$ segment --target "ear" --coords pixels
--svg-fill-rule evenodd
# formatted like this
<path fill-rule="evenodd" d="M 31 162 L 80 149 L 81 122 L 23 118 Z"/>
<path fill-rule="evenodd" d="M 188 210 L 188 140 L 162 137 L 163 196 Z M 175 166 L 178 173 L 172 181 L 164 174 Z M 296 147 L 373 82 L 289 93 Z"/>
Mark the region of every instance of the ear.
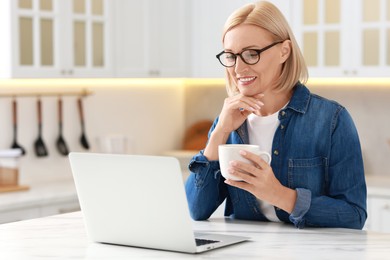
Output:
<path fill-rule="evenodd" d="M 280 50 L 280 63 L 284 63 L 289 57 L 291 53 L 291 41 L 289 40 L 284 40 L 286 41 L 282 42 L 282 46 Z"/>

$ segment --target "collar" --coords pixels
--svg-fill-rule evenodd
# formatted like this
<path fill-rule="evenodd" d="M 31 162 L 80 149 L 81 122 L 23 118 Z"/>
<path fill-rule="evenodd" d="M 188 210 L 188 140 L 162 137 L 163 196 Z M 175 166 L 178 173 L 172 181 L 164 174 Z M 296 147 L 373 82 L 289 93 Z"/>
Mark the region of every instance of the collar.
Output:
<path fill-rule="evenodd" d="M 302 114 L 306 113 L 307 110 L 309 105 L 310 100 L 310 96 L 311 94 L 309 90 L 306 86 L 299 82 L 295 85 L 294 90 L 294 92 L 286 108 L 291 109 L 297 112 Z"/>

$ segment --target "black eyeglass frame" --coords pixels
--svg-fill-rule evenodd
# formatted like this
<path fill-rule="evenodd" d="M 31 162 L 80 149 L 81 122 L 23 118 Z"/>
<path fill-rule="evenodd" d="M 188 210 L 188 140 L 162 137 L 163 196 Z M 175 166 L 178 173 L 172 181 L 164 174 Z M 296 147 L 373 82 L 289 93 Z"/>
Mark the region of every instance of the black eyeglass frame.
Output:
<path fill-rule="evenodd" d="M 261 49 L 246 49 L 239 53 L 237 53 L 227 52 L 223 51 L 216 55 L 216 57 L 221 64 L 225 67 L 233 67 L 236 65 L 237 57 L 238 56 L 240 57 L 243 62 L 249 65 L 253 65 L 257 64 L 260 60 L 260 54 L 265 51 L 276 45 L 280 43 L 282 43 L 285 41 L 277 41 L 279 42 L 275 42 Z M 243 58 L 242 53 L 246 51 L 254 51 L 257 53 L 258 57 L 257 61 L 253 63 L 249 63 Z M 233 65 L 230 66 L 224 65 L 220 58 L 221 55 L 226 54 L 226 53 L 231 54 L 235 56 L 235 60 Z"/>

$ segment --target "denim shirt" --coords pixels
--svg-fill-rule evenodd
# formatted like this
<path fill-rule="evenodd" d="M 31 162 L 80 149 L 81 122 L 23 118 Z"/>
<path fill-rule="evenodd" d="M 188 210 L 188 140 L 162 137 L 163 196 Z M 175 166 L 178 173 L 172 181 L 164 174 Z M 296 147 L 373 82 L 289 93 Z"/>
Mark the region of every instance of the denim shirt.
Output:
<path fill-rule="evenodd" d="M 282 185 L 296 190 L 297 198 L 295 206 L 291 214 L 275 207 L 277 217 L 283 222 L 292 223 L 298 228 L 302 228 L 306 226 L 325 227 L 338 227 L 358 229 L 362 229 L 367 218 L 366 205 L 367 194 L 361 149 L 357 130 L 350 115 L 344 107 L 337 103 L 311 93 L 303 84 L 299 83 L 295 86 L 293 95 L 288 105 L 278 113 L 280 124 L 275 133 L 272 146 L 272 161 L 271 166 L 276 177 Z M 267 221 L 260 208 L 255 196 L 241 189 L 233 187 L 224 183 L 224 178 L 220 175 L 219 161 L 209 161 L 203 154 L 203 150 L 192 158 L 189 165 L 190 175 L 187 180 L 185 186 L 190 212 L 193 219 L 198 220 L 207 220 L 226 198 L 225 215 L 238 219 Z M 249 140 L 246 122 L 230 134 L 227 141 L 228 144 L 248 144 Z M 218 117 L 209 131 L 209 137 L 218 122 Z"/>

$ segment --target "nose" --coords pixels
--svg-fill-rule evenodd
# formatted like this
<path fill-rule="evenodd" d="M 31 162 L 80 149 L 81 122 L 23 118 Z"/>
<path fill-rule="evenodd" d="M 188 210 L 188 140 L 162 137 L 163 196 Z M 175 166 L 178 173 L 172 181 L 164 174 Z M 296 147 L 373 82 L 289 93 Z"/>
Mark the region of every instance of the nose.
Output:
<path fill-rule="evenodd" d="M 240 72 L 242 72 L 248 69 L 248 64 L 245 63 L 240 56 L 237 56 L 236 61 L 235 67 L 233 68 L 235 68 L 235 72 L 236 74 L 240 74 Z"/>

